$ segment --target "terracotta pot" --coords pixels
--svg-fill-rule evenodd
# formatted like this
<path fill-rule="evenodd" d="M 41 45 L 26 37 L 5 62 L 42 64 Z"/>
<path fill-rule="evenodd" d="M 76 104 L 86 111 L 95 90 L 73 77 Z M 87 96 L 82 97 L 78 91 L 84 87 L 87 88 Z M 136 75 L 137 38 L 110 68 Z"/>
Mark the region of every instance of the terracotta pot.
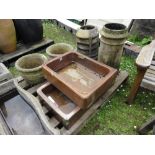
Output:
<path fill-rule="evenodd" d="M 2 51 L 4 53 L 10 53 L 15 51 L 16 49 L 16 34 L 14 25 L 12 20 L 10 19 L 1 19 L 0 22 L 0 51 Z"/>
<path fill-rule="evenodd" d="M 18 70 L 20 74 L 28 83 L 32 84 L 36 84 L 42 82 L 44 79 L 42 71 L 42 64 L 44 64 L 47 60 L 47 59 L 43 54 L 39 54 L 35 53 L 36 54 L 29 54 L 18 59 L 15 64 L 16 69 Z"/>
<path fill-rule="evenodd" d="M 64 43 L 56 43 L 56 44 L 49 46 L 46 50 L 46 52 L 49 57 L 50 58 L 54 58 L 58 56 L 60 56 L 65 53 L 68 52 L 73 51 L 73 47 L 71 45 Z"/>

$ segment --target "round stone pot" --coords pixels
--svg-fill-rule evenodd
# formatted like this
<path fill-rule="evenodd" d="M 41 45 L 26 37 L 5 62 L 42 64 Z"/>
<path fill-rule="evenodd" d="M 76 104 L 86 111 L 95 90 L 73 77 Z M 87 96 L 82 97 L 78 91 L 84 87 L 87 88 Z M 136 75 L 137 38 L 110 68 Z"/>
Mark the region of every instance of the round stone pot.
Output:
<path fill-rule="evenodd" d="M 124 42 L 126 41 L 128 34 L 127 27 L 125 25 L 117 23 L 108 23 L 104 25 L 100 33 L 101 35 L 100 42 L 100 46 L 98 55 L 98 59 L 99 61 L 104 63 L 115 68 L 119 69 L 121 57 L 122 55 Z"/>
<path fill-rule="evenodd" d="M 38 54 L 39 53 L 35 54 L 29 54 L 18 59 L 15 64 L 16 69 L 18 70 L 20 74 L 28 83 L 34 85 L 32 84 L 36 84 L 42 82 L 44 79 L 42 69 L 42 64 L 44 64 L 47 60 L 47 58 L 42 54 Z"/>
<path fill-rule="evenodd" d="M 75 50 L 74 49 L 71 45 L 64 43 L 56 43 L 56 44 L 49 46 L 46 50 L 46 52 L 48 56 L 50 59 L 55 58 L 55 57 L 60 56 L 65 53 L 68 52 Z"/>
<path fill-rule="evenodd" d="M 9 53 L 11 53 L 15 51 L 16 49 L 16 34 L 14 25 L 12 20 L 10 19 L 0 19 L 0 51 L 1 51 L 6 54 Z"/>

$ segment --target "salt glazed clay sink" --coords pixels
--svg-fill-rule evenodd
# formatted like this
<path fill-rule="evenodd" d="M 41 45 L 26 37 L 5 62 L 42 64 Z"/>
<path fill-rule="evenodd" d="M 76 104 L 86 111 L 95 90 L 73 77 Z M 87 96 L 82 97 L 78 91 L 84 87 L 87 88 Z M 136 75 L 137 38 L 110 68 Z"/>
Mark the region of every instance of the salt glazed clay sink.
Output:
<path fill-rule="evenodd" d="M 90 58 L 76 52 L 70 52 L 65 54 L 61 57 L 58 57 L 54 59 L 43 65 L 43 70 L 45 78 L 50 82 L 57 88 L 62 91 L 65 95 L 77 104 L 80 108 L 84 109 L 87 108 L 96 101 L 98 97 L 99 97 L 109 89 L 112 85 L 117 75 L 117 70 L 113 68 L 106 65 L 100 63 Z"/>
<path fill-rule="evenodd" d="M 73 47 L 69 44 L 63 43 L 58 43 L 54 44 L 50 46 L 46 49 L 46 52 L 50 59 L 53 58 L 58 57 L 56 56 L 61 56 L 63 54 L 67 52 L 73 51 Z"/>
<path fill-rule="evenodd" d="M 3 124 L 3 133 L 7 127 L 8 133 L 11 134 L 24 135 L 24 134 L 28 135 L 43 134 L 60 134 L 56 129 L 51 126 L 46 116 L 38 99 L 28 92 L 19 86 L 19 85 L 16 79 L 15 79 L 7 81 L 0 86 L 0 101 L 1 99 L 0 106 L 0 114 L 2 117 L 5 123 L 5 128 Z"/>
<path fill-rule="evenodd" d="M 50 108 L 53 110 L 56 115 L 57 119 L 62 122 L 64 126 L 68 129 L 73 125 L 82 114 L 84 111 L 85 110 L 81 110 L 79 106 L 78 106 L 71 100 L 66 96 L 59 90 L 51 84 L 48 81 L 47 83 L 41 86 L 37 91 L 37 92 L 41 99 L 41 100 L 45 101 L 42 103 L 45 104 Z"/>
<path fill-rule="evenodd" d="M 47 60 L 47 58 L 42 54 L 34 53 L 36 54 L 29 54 L 18 59 L 15 64 L 16 69 L 18 70 L 20 74 L 28 83 L 32 84 L 36 84 L 42 82 L 44 79 L 42 71 L 42 64 L 44 64 Z"/>

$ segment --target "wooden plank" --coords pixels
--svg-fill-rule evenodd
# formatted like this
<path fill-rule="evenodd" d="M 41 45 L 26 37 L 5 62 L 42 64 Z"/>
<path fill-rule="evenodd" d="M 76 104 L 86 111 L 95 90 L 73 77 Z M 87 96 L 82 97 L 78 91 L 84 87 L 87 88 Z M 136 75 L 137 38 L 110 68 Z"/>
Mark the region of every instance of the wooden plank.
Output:
<path fill-rule="evenodd" d="M 127 55 L 131 56 L 135 58 L 137 58 L 137 57 L 139 54 L 142 48 L 139 46 L 138 46 L 131 42 L 126 41 L 124 45 L 123 52 Z"/>
<path fill-rule="evenodd" d="M 143 47 L 141 51 L 136 60 L 136 64 L 140 67 L 144 68 L 148 68 L 151 64 L 154 54 L 155 50 L 155 40 L 153 40 L 150 44 Z"/>
<path fill-rule="evenodd" d="M 144 78 L 147 77 L 149 77 L 155 79 L 155 74 L 154 74 L 147 72 L 146 71 Z"/>
<path fill-rule="evenodd" d="M 142 84 L 141 82 L 141 87 L 142 87 L 149 90 L 154 91 L 155 91 L 155 82 L 149 81 L 151 80 L 143 79 Z"/>
<path fill-rule="evenodd" d="M 153 60 L 151 63 L 151 65 L 155 66 L 153 65 L 155 65 L 155 61 Z"/>
<path fill-rule="evenodd" d="M 151 82 L 154 82 L 155 84 L 155 78 L 154 77 L 146 76 L 145 74 L 144 79 L 145 79 Z"/>
<path fill-rule="evenodd" d="M 154 70 L 155 70 L 155 66 L 152 65 L 148 68 Z"/>
<path fill-rule="evenodd" d="M 33 86 L 29 85 L 23 78 L 23 77 L 20 76 L 16 78 L 16 79 L 21 87 L 25 89 L 30 93 L 32 94 L 36 93 L 36 90 L 42 85 L 46 83 L 46 81 L 43 82 L 35 85 Z"/>
<path fill-rule="evenodd" d="M 92 118 L 100 107 L 105 105 L 106 100 L 108 100 L 116 90 L 128 77 L 128 73 L 125 71 L 121 71 L 117 77 L 113 86 L 101 97 L 92 105 L 80 119 L 68 130 L 67 130 L 64 128 L 62 128 L 60 132 L 62 133 L 60 134 L 66 134 L 64 135 L 69 134 L 69 135 L 72 134 L 77 134 L 85 124 L 86 122 Z"/>
<path fill-rule="evenodd" d="M 154 74 L 155 76 L 155 70 L 153 70 L 149 68 L 149 70 L 148 68 L 146 73 Z"/>
<path fill-rule="evenodd" d="M 70 31 L 71 29 L 74 34 L 75 34 L 78 28 L 80 28 L 80 25 L 74 23 L 66 19 L 56 19 L 56 20 L 58 24 L 59 25 L 64 28 Z"/>
<path fill-rule="evenodd" d="M 27 91 L 32 94 L 36 93 L 36 90 L 41 86 L 47 82 L 48 81 L 44 81 L 46 82 L 40 83 L 28 89 Z"/>
<path fill-rule="evenodd" d="M 46 38 L 45 37 L 42 41 L 38 42 L 33 45 L 25 45 L 19 46 L 15 52 L 8 54 L 0 54 L 0 62 L 4 62 L 15 58 L 21 56 L 25 54 L 27 54 L 33 51 L 34 53 L 34 50 L 38 49 L 42 47 L 50 45 L 54 43 L 54 41 Z"/>
<path fill-rule="evenodd" d="M 154 125 L 155 125 L 155 117 L 152 117 L 150 120 L 145 123 L 138 129 L 138 133 L 141 134 L 145 134 L 151 130 L 152 130 Z"/>

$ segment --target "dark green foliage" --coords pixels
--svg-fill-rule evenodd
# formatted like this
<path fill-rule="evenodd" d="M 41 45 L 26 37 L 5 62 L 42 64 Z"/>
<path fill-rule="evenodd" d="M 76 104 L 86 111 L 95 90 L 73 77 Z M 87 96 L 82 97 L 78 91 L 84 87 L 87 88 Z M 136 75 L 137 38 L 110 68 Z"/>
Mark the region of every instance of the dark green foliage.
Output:
<path fill-rule="evenodd" d="M 150 36 L 146 36 L 143 38 L 142 39 L 139 35 L 135 34 L 137 35 L 129 35 L 128 40 L 134 43 L 139 46 L 143 46 L 148 44 L 152 41 L 152 37 Z"/>

